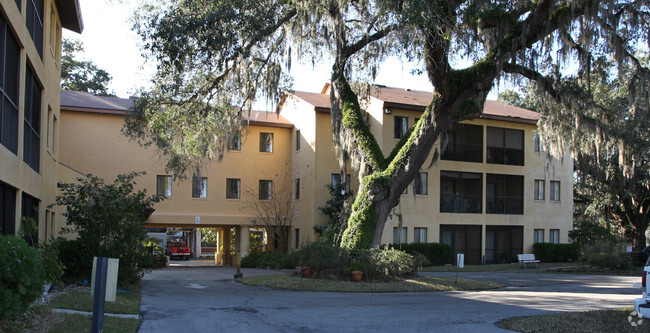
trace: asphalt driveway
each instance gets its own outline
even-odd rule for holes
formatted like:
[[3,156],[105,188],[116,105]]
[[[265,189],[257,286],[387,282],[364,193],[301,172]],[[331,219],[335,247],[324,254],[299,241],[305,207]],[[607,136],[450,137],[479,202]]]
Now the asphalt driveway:
[[[500,320],[516,316],[610,308],[631,307],[634,298],[639,297],[641,291],[631,285],[641,279],[637,277],[525,273],[517,272],[461,273],[460,278],[479,279],[504,283],[507,287],[497,290],[464,292],[391,293],[387,294],[355,293],[329,293],[290,291],[243,285],[233,281],[234,268],[195,265],[188,267],[173,267],[152,271],[143,278],[141,309],[143,321],[139,332],[388,332],[507,332],[494,325]],[[244,276],[278,273],[278,271],[255,269],[243,269]],[[424,273],[432,275],[455,277],[455,273]]]

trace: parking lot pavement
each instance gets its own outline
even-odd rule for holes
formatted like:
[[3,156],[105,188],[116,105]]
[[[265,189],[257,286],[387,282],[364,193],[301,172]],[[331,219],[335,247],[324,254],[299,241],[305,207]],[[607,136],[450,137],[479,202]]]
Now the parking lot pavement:
[[[391,293],[385,294],[357,293],[328,293],[279,290],[239,284],[232,279],[236,269],[229,267],[171,267],[150,272],[143,278],[141,309],[143,321],[139,332],[210,332],[221,331],[244,332],[372,332],[394,331],[455,332],[463,331],[506,332],[495,325],[498,321],[515,316],[543,314],[552,312],[575,311],[632,306],[632,301],[640,292],[631,286],[639,278],[633,277],[570,275],[568,274],[525,274],[513,272],[469,273],[460,274],[460,278],[470,278],[501,282],[508,286],[498,290],[463,292]],[[290,272],[258,269],[243,269],[244,276]],[[448,273],[426,273],[444,276]]]

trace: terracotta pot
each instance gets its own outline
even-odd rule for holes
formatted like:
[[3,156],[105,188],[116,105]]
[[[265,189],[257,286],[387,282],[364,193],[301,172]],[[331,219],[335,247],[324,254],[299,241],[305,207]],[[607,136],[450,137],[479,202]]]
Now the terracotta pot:
[[363,271],[352,271],[351,273],[353,278],[355,281],[359,281],[361,280],[363,275]]
[[301,275],[304,277],[309,277],[311,273],[309,265],[305,267],[301,267]]

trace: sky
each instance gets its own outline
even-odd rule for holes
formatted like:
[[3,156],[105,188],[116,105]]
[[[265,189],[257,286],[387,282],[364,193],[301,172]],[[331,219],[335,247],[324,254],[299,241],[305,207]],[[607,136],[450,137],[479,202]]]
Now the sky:
[[[85,54],[80,57],[89,60],[112,75],[112,81],[109,87],[118,97],[127,98],[140,88],[150,86],[150,79],[155,71],[155,63],[146,63],[139,46],[140,38],[131,28],[130,17],[133,11],[133,5],[114,1],[80,0],[80,5],[84,27],[82,34],[78,34],[64,29],[63,37],[76,39],[83,42],[85,49]],[[403,65],[399,59],[391,58],[381,66],[375,83],[393,87],[406,88],[416,90],[433,91],[432,87],[425,75],[417,76],[411,75],[409,64]],[[322,88],[329,78],[331,64],[318,64],[314,67],[310,64],[293,63],[290,74],[294,77],[294,90],[313,92],[320,92]]]

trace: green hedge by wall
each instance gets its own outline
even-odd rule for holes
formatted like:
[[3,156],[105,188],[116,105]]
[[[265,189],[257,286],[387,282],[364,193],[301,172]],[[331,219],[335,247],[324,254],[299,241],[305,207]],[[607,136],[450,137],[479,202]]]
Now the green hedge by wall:
[[418,252],[426,256],[432,265],[438,265],[451,264],[453,259],[453,249],[449,245],[441,243],[409,243],[407,244],[387,244],[386,246],[391,248],[400,249],[405,252],[412,255],[416,252]]
[[533,246],[533,253],[535,254],[535,258],[543,262],[560,262],[575,261],[580,258],[580,248],[579,244],[575,243],[558,244],[552,243],[535,243]]

